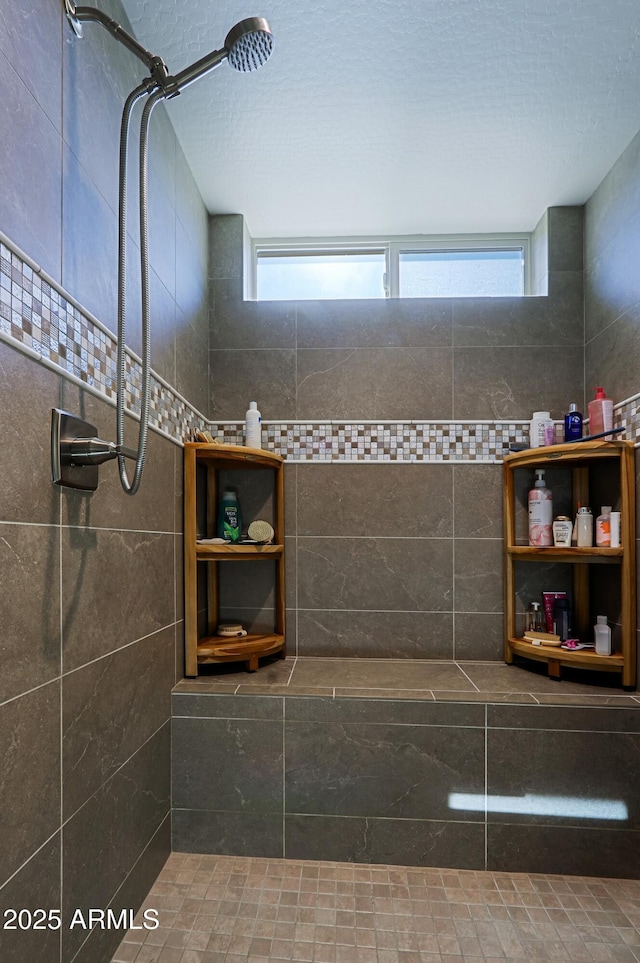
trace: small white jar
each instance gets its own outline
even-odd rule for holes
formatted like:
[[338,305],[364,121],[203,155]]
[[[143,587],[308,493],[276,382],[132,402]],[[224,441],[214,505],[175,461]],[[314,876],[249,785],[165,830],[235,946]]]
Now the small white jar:
[[567,516],[558,516],[553,522],[553,538],[555,547],[571,547],[571,541],[573,526],[571,519]]

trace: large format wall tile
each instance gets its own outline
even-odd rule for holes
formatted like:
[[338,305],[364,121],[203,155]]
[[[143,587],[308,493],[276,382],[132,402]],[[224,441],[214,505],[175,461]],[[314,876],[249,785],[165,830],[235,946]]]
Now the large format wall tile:
[[[61,271],[61,204],[62,152],[59,132],[44,113],[5,56],[0,51],[0,87],[3,93],[0,103],[0,126],[3,131],[10,132],[12,149],[0,151],[0,222],[5,233],[54,278],[59,279]],[[34,149],[33,131],[38,131],[38,149]]]
[[3,814],[3,845],[0,851],[0,880],[4,881],[22,865],[61,825],[59,717],[60,711],[60,682],[53,682],[0,706],[0,810]]
[[639,870],[640,834],[636,831],[621,831],[613,832],[602,829],[576,828],[544,826],[491,824],[488,828],[487,839],[487,869],[496,872],[545,873],[582,876],[600,876],[618,878],[638,879]]
[[283,700],[267,696],[245,696],[191,693],[174,692],[172,696],[172,714],[174,718],[189,717],[232,719],[236,718],[277,721],[283,718]]
[[374,538],[334,538],[299,537],[297,557],[298,567],[298,606],[304,609],[334,609],[424,611],[450,611],[452,607],[452,545],[449,539]]
[[59,583],[60,569],[59,544],[59,528],[52,526],[32,526],[0,524],[0,565],[3,589],[0,595],[0,635],[2,639],[3,669],[0,679],[0,701],[11,698],[28,688],[32,688],[59,676],[61,668]]
[[413,536],[451,537],[453,529],[452,467],[442,465],[347,465],[338,467],[327,465],[299,465],[297,471],[298,535],[347,536]]
[[582,274],[575,272],[566,272],[554,276],[555,296],[515,298],[461,298],[454,300],[453,315],[453,337],[455,347],[518,347],[525,355],[531,346],[555,348],[560,353],[573,344],[582,347],[583,335],[582,310]]
[[220,719],[183,718],[174,720],[172,757],[173,765],[173,806],[180,809],[220,810],[253,813],[274,813],[282,810],[282,722],[247,719]]
[[[637,392],[637,358],[640,351],[640,300],[603,332],[587,343],[585,349],[585,366],[592,384],[604,385],[607,396],[617,401],[630,397]],[[589,398],[594,396],[592,389],[589,393]]]
[[[139,492],[132,498],[121,487],[117,459],[106,463],[99,468],[99,484],[96,492],[88,493],[62,488],[62,525],[112,529],[130,529],[138,531],[174,532],[174,514],[173,495],[175,445],[155,432],[149,430],[143,475]],[[107,440],[116,440],[116,410],[94,396],[72,385],[63,385],[63,406],[96,426],[98,436]],[[125,420],[125,443],[137,450],[139,423],[128,416]],[[127,472],[130,483],[134,473],[134,461],[127,460]]]
[[640,229],[640,213],[636,213],[621,228],[591,262],[587,266],[585,284],[585,315],[586,321],[585,340],[587,344],[599,335],[607,335],[611,324],[640,302],[640,285],[633,269],[638,253],[638,233]]
[[244,272],[244,253],[243,249],[245,228],[244,217],[240,214],[230,214],[226,215],[211,215],[208,219],[209,241],[208,251],[209,255],[208,275],[211,280],[224,279],[242,279]]
[[[285,805],[287,813],[445,820],[451,817],[449,792],[482,793],[484,788],[484,733],[480,730],[431,726],[311,723],[296,721],[285,723]],[[481,813],[459,813],[459,818],[473,821],[483,818]]]
[[291,349],[295,347],[296,336],[295,309],[290,302],[270,302],[244,301],[242,297],[242,278],[226,278],[211,281],[210,291],[213,308],[211,326],[211,348],[216,350],[225,349],[253,350],[266,348]]
[[73,293],[85,309],[101,320],[114,334],[117,329],[117,215],[98,190],[79,161],[69,148],[64,146],[62,284],[65,289]]
[[[64,22],[63,65],[63,106],[64,140],[104,199],[116,210],[118,190],[118,149],[122,109],[127,95],[142,79],[144,69],[125,47],[117,42],[101,25],[90,23],[85,26],[82,41],[77,38]],[[113,0],[107,0],[108,14],[121,23],[122,6]],[[130,227],[136,224],[138,210],[130,210]],[[131,199],[136,200],[135,180],[132,180]],[[137,143],[133,142],[132,157],[135,158]],[[131,130],[137,130],[135,119]]]
[[63,663],[65,672],[174,623],[174,547],[172,535],[118,531],[64,528],[62,532]]
[[3,5],[0,11],[0,49],[47,115],[56,130],[61,131],[62,45],[62,31],[63,19],[60,6],[56,0],[45,0],[37,5],[23,7],[20,11],[20,16],[16,17],[10,5]]
[[451,348],[385,348],[299,349],[297,353],[297,417],[301,419],[423,419],[428,420],[449,419],[453,416]]
[[551,270],[557,272],[579,272],[583,270],[584,258],[584,223],[585,211],[584,206],[573,206],[551,207],[548,211],[548,262]]
[[9,521],[54,524],[59,522],[59,491],[51,483],[51,446],[50,437],[51,409],[59,404],[60,378],[43,367],[36,367],[33,362],[3,342],[0,342],[0,393],[3,411],[3,435],[4,455],[0,460],[0,519]]
[[[489,801],[488,814],[489,822],[604,828],[624,830],[640,828],[640,813],[636,798],[630,797],[628,786],[632,785],[636,759],[640,748],[640,734],[552,730],[538,731],[532,740],[530,731],[499,729],[488,733],[488,797],[514,797],[515,812],[493,812]],[[527,800],[538,801],[551,797],[543,814],[533,814],[527,810]],[[572,798],[577,798],[587,811],[580,808],[575,816],[565,812]],[[627,809],[627,818],[619,818],[621,806]],[[558,800],[556,810],[553,800]]]
[[[513,348],[457,348],[454,357],[454,417],[462,419],[475,418],[501,419],[529,418],[534,410],[551,410],[558,415],[566,410],[568,397],[583,397],[583,348],[567,346],[556,352],[545,347]],[[532,370],[536,372],[535,380],[531,378]]]
[[208,350],[209,341],[206,326],[206,314],[204,310],[194,318],[187,317],[176,305],[176,328],[175,339],[176,373],[175,389],[184,397],[188,398],[193,406],[206,417],[209,413],[209,398],[210,362]]
[[503,542],[498,539],[458,539],[454,543],[454,588],[456,612],[501,612],[503,607]]
[[298,614],[298,654],[303,657],[385,659],[453,659],[453,617],[451,613],[419,612],[383,612],[315,610],[299,609]]
[[[124,881],[109,907],[118,919],[123,910],[129,912],[140,908],[163,867],[171,850],[170,827],[170,816],[167,816]],[[98,960],[110,961],[122,940],[124,931],[116,929],[101,929],[96,927],[90,933],[79,951],[73,958],[73,963],[94,963]],[[156,947],[158,953],[162,947]]]
[[[63,844],[63,871],[64,877],[63,912],[68,915],[76,908],[107,907],[121,884],[130,872],[166,817],[170,804],[169,756],[170,750],[170,727],[169,722],[150,740],[65,824]],[[63,961],[70,961],[87,934],[75,929],[63,933]]]
[[172,850],[180,852],[222,854],[243,856],[280,858],[284,856],[283,845],[283,821],[281,813],[219,812],[183,809],[174,809],[172,816]]
[[484,863],[484,829],[480,825],[462,822],[382,818],[291,815],[287,817],[285,827],[285,856],[290,859],[329,860],[411,866],[446,866],[451,868],[470,869],[476,868]]
[[301,301],[295,302],[297,322],[297,348],[327,348],[448,347],[452,344],[452,300],[430,299]]
[[64,818],[71,816],[102,784],[121,765],[166,721],[170,714],[170,691],[174,681],[175,666],[174,633],[171,627],[70,673],[63,678],[63,746]]
[[502,538],[502,470],[500,466],[471,464],[462,466],[453,466],[454,506],[453,526],[456,538]]
[[296,365],[296,353],[294,349],[217,350],[214,342],[210,354],[210,415],[212,419],[227,419],[243,420],[250,400],[257,400],[263,420],[279,418],[292,419],[296,417],[295,375]]
[[[47,911],[59,909],[61,905],[60,878],[60,834],[59,832],[36,853],[2,889],[3,924],[8,921],[4,913],[9,908],[33,911],[43,908]],[[5,929],[4,924],[0,930],[0,957],[4,963],[24,963],[28,960],[57,963],[59,957],[60,933],[56,930],[28,928],[11,930]],[[63,925],[68,925],[69,920],[65,920]]]
[[456,611],[454,627],[454,658],[458,661],[501,661],[504,656],[504,621],[502,613],[492,614],[474,612],[468,613]]

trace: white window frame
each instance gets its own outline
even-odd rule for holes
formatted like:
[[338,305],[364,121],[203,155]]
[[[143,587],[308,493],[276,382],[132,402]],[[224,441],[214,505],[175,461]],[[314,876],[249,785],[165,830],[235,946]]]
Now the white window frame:
[[478,235],[415,235],[407,237],[386,237],[296,238],[279,239],[275,238],[253,239],[251,247],[250,296],[257,299],[257,268],[259,255],[281,256],[301,254],[316,255],[336,253],[384,253],[386,267],[384,279],[386,298],[399,298],[399,257],[401,253],[410,252],[433,253],[451,251],[490,250],[522,250],[524,263],[523,278],[523,296],[531,294],[531,234],[495,233]]

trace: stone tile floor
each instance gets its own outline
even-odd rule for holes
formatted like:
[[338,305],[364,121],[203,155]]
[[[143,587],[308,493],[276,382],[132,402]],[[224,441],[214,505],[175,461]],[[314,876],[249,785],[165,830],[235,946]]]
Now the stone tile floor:
[[552,963],[638,963],[640,959],[640,881],[412,868],[389,866],[173,853],[144,903],[159,912],[160,926],[154,930],[130,929],[111,963],[281,963],[286,960],[310,963]]
[[526,660],[510,666],[504,663],[411,660],[310,658],[290,656],[285,660],[263,660],[258,671],[247,673],[242,663],[199,667],[198,678],[184,680],[175,687],[175,692],[213,692],[233,694],[298,695],[359,698],[382,698],[439,701],[478,701],[526,704],[549,704],[640,707],[640,693],[623,691],[618,674],[565,668],[561,681],[548,678],[546,664]]

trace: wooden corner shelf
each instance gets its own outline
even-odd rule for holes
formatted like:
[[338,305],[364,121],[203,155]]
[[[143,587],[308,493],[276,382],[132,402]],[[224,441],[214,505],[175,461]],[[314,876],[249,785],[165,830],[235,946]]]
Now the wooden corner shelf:
[[[184,576],[185,598],[185,672],[187,676],[197,676],[199,665],[228,662],[244,662],[248,671],[258,670],[260,658],[275,654],[285,658],[284,483],[284,459],[273,452],[241,446],[203,443],[184,443]],[[273,473],[273,514],[274,542],[269,544],[250,544],[210,543],[198,541],[197,517],[198,483],[205,488],[200,493],[206,505],[206,538],[215,537],[219,490],[219,471],[270,469]],[[229,638],[216,635],[220,617],[219,565],[229,563],[258,562],[270,560],[275,566],[275,599],[273,632],[251,633],[241,638]],[[199,638],[198,621],[198,566],[205,566],[207,591],[206,608],[207,633]]]
[[[595,441],[565,444],[527,450],[505,456],[503,467],[505,660],[509,664],[518,656],[547,663],[549,677],[560,678],[562,666],[620,673],[623,688],[634,689],[636,685],[636,592],[635,569],[635,463],[633,441]],[[606,484],[614,484],[609,500],[621,513],[621,546],[580,548],[532,547],[516,538],[516,471],[528,470],[533,488],[533,469],[565,468],[570,474],[574,515],[578,504],[589,505],[589,495],[605,465],[609,465]],[[569,650],[556,646],[535,645],[523,639],[518,631],[518,622],[524,619],[517,605],[516,567],[522,563],[571,566],[574,633],[584,641],[592,641],[594,616],[605,613],[594,609],[592,578],[596,577],[598,565],[613,567],[612,577],[617,579],[620,610],[608,613],[609,621],[617,623],[618,651],[608,656],[600,656],[590,649]]]

